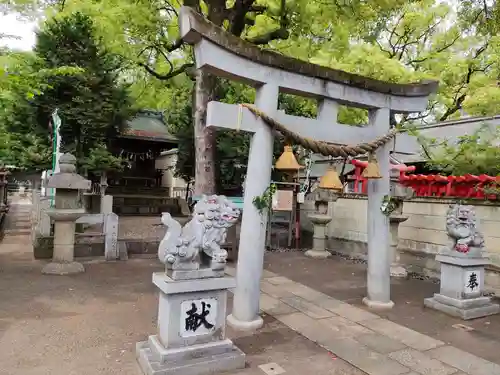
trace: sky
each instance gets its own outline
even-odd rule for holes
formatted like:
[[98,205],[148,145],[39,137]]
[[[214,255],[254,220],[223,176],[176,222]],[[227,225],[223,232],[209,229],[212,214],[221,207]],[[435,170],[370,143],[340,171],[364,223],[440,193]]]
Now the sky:
[[20,38],[19,40],[7,38],[2,38],[0,41],[0,45],[9,47],[14,49],[27,50],[31,50],[35,42],[35,38],[36,22],[26,22],[19,20],[17,15],[13,14],[7,15],[0,15],[0,33],[5,34],[14,35]]

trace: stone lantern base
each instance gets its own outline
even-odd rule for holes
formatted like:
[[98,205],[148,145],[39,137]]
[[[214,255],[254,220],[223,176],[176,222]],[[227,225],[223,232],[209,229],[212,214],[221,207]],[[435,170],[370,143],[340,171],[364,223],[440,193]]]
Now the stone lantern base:
[[332,217],[324,214],[316,213],[307,215],[313,224],[314,231],[313,236],[313,249],[306,251],[305,255],[312,258],[320,259],[324,259],[330,257],[331,253],[326,250],[327,227],[328,223],[332,220]]
[[67,275],[85,272],[84,266],[80,263],[74,261],[74,246],[75,224],[76,219],[77,219],[85,214],[85,210],[81,209],[51,209],[46,212],[55,222],[54,235],[54,245],[53,258],[51,262],[43,267],[42,273],[50,275]]

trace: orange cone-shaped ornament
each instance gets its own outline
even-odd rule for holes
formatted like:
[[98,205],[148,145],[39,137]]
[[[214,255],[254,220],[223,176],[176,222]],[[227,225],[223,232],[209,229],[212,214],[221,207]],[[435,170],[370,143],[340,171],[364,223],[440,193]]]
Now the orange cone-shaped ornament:
[[320,178],[319,188],[334,190],[341,191],[343,190],[343,186],[341,182],[338,174],[336,170],[333,165],[330,165],[328,169],[324,175]]
[[293,150],[291,146],[286,146],[284,147],[284,151],[282,154],[278,159],[275,165],[276,170],[292,171],[296,171],[304,167],[297,162],[297,161],[293,152]]
[[363,171],[361,176],[367,179],[379,179],[383,176],[381,176],[379,166],[375,156],[374,155],[370,153],[368,159],[368,164],[367,166]]

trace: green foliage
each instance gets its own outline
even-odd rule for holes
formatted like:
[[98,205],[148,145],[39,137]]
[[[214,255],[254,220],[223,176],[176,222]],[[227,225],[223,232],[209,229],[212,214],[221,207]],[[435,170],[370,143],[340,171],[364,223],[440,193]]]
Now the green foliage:
[[[398,118],[399,125],[449,119],[459,117],[462,109],[470,115],[497,115],[500,99],[500,88],[497,83],[500,75],[500,39],[497,35],[500,16],[498,1],[468,0],[452,4],[430,0],[339,1],[307,0],[286,0],[284,18],[280,0],[262,0],[249,3],[253,6],[241,19],[244,25],[227,16],[245,2],[241,0],[227,1],[221,24],[233,34],[284,54],[322,65],[391,82],[411,82],[429,78],[439,80],[440,87],[425,113]],[[78,10],[89,15],[94,21],[95,33],[106,49],[123,57],[127,62],[122,70],[122,76],[132,83],[131,92],[141,107],[165,110],[171,131],[180,138],[178,174],[186,178],[194,176],[194,156],[191,96],[192,82],[182,73],[192,61],[192,50],[186,46],[174,48],[178,33],[176,12],[182,3],[198,7],[205,16],[213,20],[217,2],[145,0],[66,0],[62,11],[58,4],[49,4],[48,14],[60,19]],[[459,145],[434,145],[435,158],[430,163],[451,173],[461,170],[479,171],[487,163],[489,172],[494,171],[495,149],[484,144],[474,145],[475,137],[460,140]],[[234,165],[245,165],[249,146],[248,135],[220,131],[217,138],[217,164],[220,174],[216,180],[227,186],[241,184],[242,175]],[[251,89],[222,81],[217,99],[231,103],[252,102],[254,93]],[[316,113],[316,103],[284,94],[280,99],[280,107],[291,114],[313,117]],[[338,122],[356,125],[367,123],[366,111],[341,106]],[[40,0],[2,1],[7,8],[29,12],[46,1]],[[481,161],[475,162],[468,160],[476,153]],[[278,155],[281,150],[277,141],[275,150]],[[150,73],[143,69],[146,63]]]
[[32,104],[34,96],[41,94],[48,86],[45,79],[50,76],[69,76],[77,73],[81,70],[69,67],[62,67],[54,69],[42,68],[40,62],[33,53],[23,52],[13,52],[7,50],[0,56],[1,62],[0,77],[0,159],[7,164],[23,169],[41,170],[51,166],[51,152],[50,141],[45,131],[36,125],[36,111]]
[[[37,35],[35,52],[47,68],[73,67],[81,69],[80,73],[70,76],[54,75],[47,77],[47,88],[33,99],[33,104],[37,110],[37,120],[39,127],[50,130],[48,126],[52,111],[57,107],[63,123],[60,130],[63,151],[75,154],[78,167],[84,165],[101,170],[116,169],[116,160],[109,154],[105,157],[103,145],[118,134],[133,113],[132,104],[127,88],[121,81],[119,74],[124,65],[123,60],[116,55],[108,52],[99,38],[95,38],[93,20],[88,16],[78,12],[48,21]],[[97,152],[99,163],[95,163],[93,152]]]
[[253,203],[261,215],[262,215],[270,208],[272,203],[272,199],[277,190],[277,188],[276,184],[270,184],[266,189],[261,196],[257,196],[253,198]]
[[115,156],[110,153],[107,148],[104,144],[98,144],[89,150],[89,154],[84,160],[82,164],[82,168],[89,171],[94,171],[95,175],[104,172],[113,171],[117,172],[123,170],[123,159]]
[[500,175],[500,149],[498,146],[500,139],[500,126],[493,130],[485,125],[471,135],[464,135],[459,137],[457,144],[452,144],[446,140],[440,141],[433,139],[422,139],[425,151],[427,151],[429,160],[427,163],[430,168],[436,169],[450,175],[460,175],[471,174],[475,175],[486,174],[493,176]]

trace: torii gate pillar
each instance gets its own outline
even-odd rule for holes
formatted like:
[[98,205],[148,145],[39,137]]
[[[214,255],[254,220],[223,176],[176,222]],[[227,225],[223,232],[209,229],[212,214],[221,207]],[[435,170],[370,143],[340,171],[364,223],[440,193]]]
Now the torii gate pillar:
[[[195,46],[196,69],[203,69],[213,74],[246,83],[256,88],[256,106],[261,110],[301,136],[337,144],[353,144],[370,141],[389,132],[389,116],[391,111],[399,113],[419,112],[426,108],[429,95],[438,88],[435,82],[416,84],[390,84],[311,64],[258,48],[241,40],[217,27],[189,8],[183,7],[180,13],[180,33],[184,41]],[[238,106],[210,101],[207,111],[207,126],[253,132],[248,163],[236,278],[237,286],[235,291],[232,314],[228,318],[228,323],[236,329],[251,330],[259,328],[264,323],[259,315],[260,281],[262,275],[265,244],[266,220],[253,205],[253,199],[263,193],[270,183],[273,149],[273,136],[267,124],[248,110]],[[364,303],[372,308],[387,309],[393,306],[390,296],[390,265],[389,222],[380,209],[384,195],[390,195],[389,153],[393,143],[378,148],[377,153],[382,179],[370,181],[368,189],[368,260],[367,293]],[[277,110],[279,91],[318,99],[318,118],[313,119],[287,115]],[[369,109],[369,124],[365,127],[355,127],[336,123],[338,104]]]

